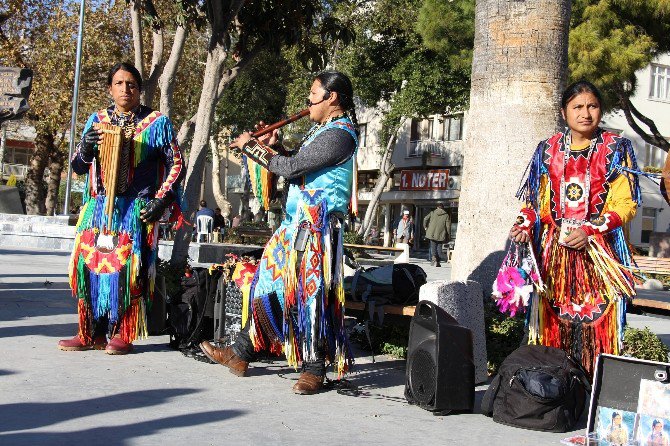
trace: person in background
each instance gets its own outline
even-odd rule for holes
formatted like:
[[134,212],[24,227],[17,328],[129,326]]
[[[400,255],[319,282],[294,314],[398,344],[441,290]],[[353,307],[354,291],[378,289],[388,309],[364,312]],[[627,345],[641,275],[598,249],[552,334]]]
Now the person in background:
[[219,229],[222,233],[226,226],[226,222],[224,217],[221,212],[221,209],[217,207],[215,210],[214,220],[213,225],[214,230],[215,230]]
[[443,204],[439,203],[436,208],[427,215],[423,221],[423,226],[425,231],[426,237],[429,241],[429,259],[432,266],[441,267],[441,261],[440,254],[442,251],[442,244],[447,243],[450,238],[451,219]]
[[208,216],[214,218],[215,218],[215,212],[211,208],[207,207],[207,203],[205,200],[201,200],[199,204],[200,205],[200,209],[198,210],[196,214],[196,218],[202,215]]
[[404,210],[401,218],[398,223],[394,232],[394,237],[395,243],[406,243],[412,246],[414,238],[414,225],[412,219],[411,219],[409,210]]
[[231,225],[232,228],[236,228],[240,225],[241,219],[240,215],[235,215],[232,220]]

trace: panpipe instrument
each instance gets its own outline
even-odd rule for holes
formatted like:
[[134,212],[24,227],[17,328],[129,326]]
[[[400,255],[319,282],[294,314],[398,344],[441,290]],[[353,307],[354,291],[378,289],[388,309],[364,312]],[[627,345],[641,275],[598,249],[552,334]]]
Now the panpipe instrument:
[[122,127],[106,123],[97,123],[93,125],[97,129],[102,130],[103,134],[103,139],[102,143],[98,148],[98,159],[103,185],[105,189],[107,198],[105,209],[105,213],[107,216],[107,224],[111,225],[114,207],[114,203],[119,175],[119,165],[120,157],[123,147],[123,142]]

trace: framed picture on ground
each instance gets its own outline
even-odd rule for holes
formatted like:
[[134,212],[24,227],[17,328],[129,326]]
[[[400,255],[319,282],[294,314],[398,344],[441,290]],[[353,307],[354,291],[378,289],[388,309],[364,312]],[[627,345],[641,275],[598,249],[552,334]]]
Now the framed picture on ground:
[[595,431],[599,439],[604,440],[608,444],[619,446],[622,445],[628,445],[632,439],[635,425],[636,413],[605,407],[598,407],[596,418],[596,426]]
[[651,415],[666,419],[670,419],[670,384],[662,382],[646,379],[640,380],[640,390],[638,400],[638,406],[637,413]]
[[640,446],[670,446],[670,420],[654,416],[643,414],[638,414],[636,422],[636,440]]

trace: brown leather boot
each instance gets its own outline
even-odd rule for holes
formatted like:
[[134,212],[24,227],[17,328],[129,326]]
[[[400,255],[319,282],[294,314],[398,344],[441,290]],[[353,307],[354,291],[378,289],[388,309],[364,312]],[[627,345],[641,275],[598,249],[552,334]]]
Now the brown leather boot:
[[311,373],[307,372],[302,372],[299,378],[297,383],[293,387],[294,393],[304,395],[310,395],[318,393],[323,387],[324,376],[317,376]]
[[87,344],[83,343],[78,335],[77,335],[70,339],[60,340],[58,343],[58,349],[65,351],[75,351],[100,350],[105,349],[106,343],[106,336],[101,336],[94,338],[91,344]]
[[228,367],[230,372],[238,376],[243,377],[245,376],[248,368],[248,362],[241,359],[235,354],[231,346],[228,346],[222,349],[213,346],[207,341],[203,341],[200,345],[201,349],[206,356],[213,361],[225,366]]

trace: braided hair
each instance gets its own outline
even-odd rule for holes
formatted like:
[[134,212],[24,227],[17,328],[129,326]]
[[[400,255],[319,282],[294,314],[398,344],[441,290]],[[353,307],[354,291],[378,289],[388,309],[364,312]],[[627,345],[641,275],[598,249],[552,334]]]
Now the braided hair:
[[357,118],[353,96],[353,89],[351,81],[348,76],[343,73],[336,71],[324,71],[316,76],[315,79],[319,81],[322,87],[327,93],[336,92],[338,95],[340,106],[344,109],[345,113],[353,123],[356,134],[359,135],[359,124]]

